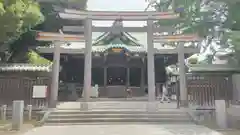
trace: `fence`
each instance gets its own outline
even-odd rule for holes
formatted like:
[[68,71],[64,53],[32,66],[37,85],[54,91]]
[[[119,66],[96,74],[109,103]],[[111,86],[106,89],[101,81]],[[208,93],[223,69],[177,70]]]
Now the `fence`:
[[170,85],[169,93],[170,92],[169,94],[171,95],[175,95],[177,97],[173,99],[176,100],[177,102],[177,107],[181,106],[180,105],[180,98],[179,100],[180,96],[180,92],[179,81],[175,82]]
[[47,85],[49,89],[50,87],[50,78],[46,77],[33,78],[19,77],[0,76],[0,104],[5,104],[11,107],[13,99],[14,100],[24,100],[25,105],[32,105],[34,109],[35,108],[38,108],[36,109],[47,107],[48,103],[48,98],[40,99],[34,99],[32,98],[33,90],[33,86],[36,85]]
[[232,98],[232,75],[230,74],[210,73],[190,73],[192,74],[187,74],[187,85],[188,95],[189,105],[192,106],[200,107],[205,108],[214,108],[215,104],[215,100],[222,99],[220,100],[225,100],[228,105]]
[[[232,86],[232,74],[204,73],[192,73],[187,75],[187,85],[189,104],[192,106],[196,106],[206,108],[214,108],[216,99],[224,99],[229,103],[232,99],[233,95]],[[34,85],[45,85],[50,86],[50,78],[48,77],[33,78],[19,77],[0,76],[0,105],[7,104],[5,105],[11,106],[13,100],[24,100],[26,105],[29,104],[33,106],[33,108],[40,108],[47,107],[48,103],[48,98],[44,99],[32,99],[32,90]],[[178,103],[179,105],[179,82],[177,82],[171,86],[172,90],[171,94],[176,94]],[[61,86],[59,92],[59,98],[63,100],[66,98],[66,93],[61,91]],[[81,91],[77,90],[80,92],[77,94],[81,95]]]

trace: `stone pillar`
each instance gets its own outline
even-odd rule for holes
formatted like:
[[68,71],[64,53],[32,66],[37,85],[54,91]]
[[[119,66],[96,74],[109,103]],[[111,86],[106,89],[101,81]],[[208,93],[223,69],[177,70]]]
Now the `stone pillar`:
[[184,49],[184,42],[180,42],[182,43],[178,44],[178,54],[179,70],[179,75],[180,79],[179,77],[180,83],[180,106],[185,107],[189,106],[188,105],[188,94],[186,86],[186,79],[185,64]]
[[130,69],[131,68],[127,67],[127,71],[126,82],[126,87],[128,88],[130,85]]
[[6,121],[7,119],[7,105],[2,105],[1,108],[1,113],[0,111],[1,116],[2,117],[0,117],[2,121]]
[[50,92],[50,96],[49,107],[51,108],[55,108],[57,103],[58,97],[58,92],[59,82],[59,78],[60,62],[60,54],[61,46],[60,48],[61,42],[55,42],[54,49],[53,59],[52,76],[51,87]]
[[226,101],[224,100],[215,100],[215,106],[216,118],[216,122],[219,127],[223,129],[226,129],[228,127],[227,122],[227,116]]
[[85,38],[85,55],[84,72],[84,102],[81,107],[83,108],[81,109],[88,109],[88,106],[87,102],[89,101],[90,97],[89,93],[90,93],[91,88],[92,76],[92,20],[88,18],[85,22],[85,32],[84,30]]
[[154,52],[153,35],[153,20],[147,20],[147,46],[148,44],[147,51],[147,65],[148,81],[148,98],[147,111],[150,112],[155,112],[157,108],[155,100],[155,77],[154,60]]
[[153,35],[153,20],[147,20],[147,28],[148,26],[147,33],[147,45],[148,43],[147,52],[147,65],[148,81],[148,101],[150,102],[155,101],[155,78],[154,61],[154,52]]
[[24,109],[24,101],[18,100],[14,101],[13,100],[13,104],[12,117],[12,129],[15,130],[20,130],[22,125],[23,125]]

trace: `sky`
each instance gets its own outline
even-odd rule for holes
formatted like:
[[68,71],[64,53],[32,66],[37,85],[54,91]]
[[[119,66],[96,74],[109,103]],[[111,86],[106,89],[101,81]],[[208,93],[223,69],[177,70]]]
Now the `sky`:
[[[148,4],[146,1],[147,0],[88,0],[87,7],[88,10],[103,11],[144,11]],[[146,24],[146,22],[140,21],[136,22],[138,21],[132,22],[128,21],[127,23],[125,20],[124,25],[124,26],[129,27],[134,26],[139,27],[137,26],[142,26]],[[110,26],[112,23],[112,21],[95,21],[94,20],[93,25],[98,26]]]

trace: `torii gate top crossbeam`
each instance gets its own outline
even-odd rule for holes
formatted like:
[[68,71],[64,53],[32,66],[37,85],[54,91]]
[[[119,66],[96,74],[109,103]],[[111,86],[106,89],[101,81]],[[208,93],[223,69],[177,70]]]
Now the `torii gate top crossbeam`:
[[83,20],[88,18],[94,20],[115,20],[119,19],[129,21],[139,21],[151,19],[151,20],[168,19],[174,19],[179,17],[179,14],[174,12],[164,12],[146,11],[81,11],[68,9],[64,9],[62,13],[61,11],[59,14],[60,17],[64,19]]

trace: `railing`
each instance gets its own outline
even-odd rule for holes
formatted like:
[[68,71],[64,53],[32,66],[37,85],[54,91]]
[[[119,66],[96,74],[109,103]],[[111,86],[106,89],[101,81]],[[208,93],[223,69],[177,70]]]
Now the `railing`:
[[[191,73],[193,74],[187,74],[187,85],[188,99],[190,107],[195,107],[205,109],[210,109],[215,108],[215,100],[218,99],[222,99],[226,100],[227,104],[232,100],[232,79],[231,75],[227,74],[213,74],[215,73],[210,74],[204,73],[195,74]],[[169,87],[169,91],[171,95],[175,95],[179,107],[180,103],[180,92],[179,81],[176,82]],[[60,84],[60,90],[59,90],[61,94],[59,94],[60,99],[65,99],[67,102],[68,92],[67,87],[63,85],[62,87]],[[133,96],[143,96],[146,94],[144,90],[138,87],[131,87],[132,90],[133,88]],[[99,87],[99,93],[100,97],[108,97],[109,95],[108,89],[106,89],[103,87]],[[81,94],[83,89],[82,85],[76,84],[77,92],[79,97],[81,97]],[[121,86],[121,91],[122,97],[125,93],[126,94]]]
[[232,98],[232,82],[231,75],[221,74],[188,74],[187,77],[187,84],[188,96],[189,104],[191,107],[195,107],[205,109],[214,109],[215,107],[215,100],[222,99],[220,100],[224,99],[227,103],[228,105]]

